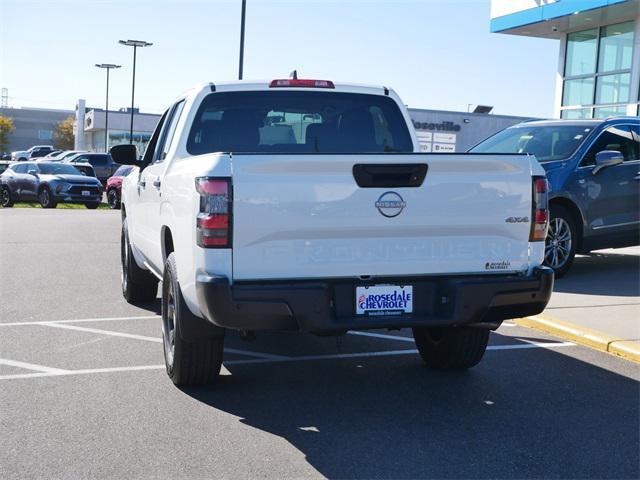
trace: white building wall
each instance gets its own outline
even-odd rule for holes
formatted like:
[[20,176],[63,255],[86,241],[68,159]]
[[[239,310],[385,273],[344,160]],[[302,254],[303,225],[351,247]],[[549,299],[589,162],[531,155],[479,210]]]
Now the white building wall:
[[561,107],[562,105],[563,83],[564,69],[566,52],[567,44],[567,37],[563,36],[560,41],[557,72],[556,75],[556,82],[554,106],[554,118],[560,118]]
[[86,145],[83,125],[84,127],[85,122],[86,104],[84,99],[79,99],[77,104],[76,111],[76,119],[74,127],[74,133],[75,139],[74,150],[86,150]]

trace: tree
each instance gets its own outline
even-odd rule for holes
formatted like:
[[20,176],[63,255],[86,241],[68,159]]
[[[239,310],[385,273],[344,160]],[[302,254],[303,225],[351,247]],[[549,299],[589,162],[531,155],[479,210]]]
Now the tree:
[[9,143],[9,136],[15,129],[12,118],[0,114],[0,152],[4,152],[8,149]]
[[75,138],[73,130],[74,124],[74,118],[75,117],[71,116],[63,120],[58,123],[54,136],[55,144],[56,148],[63,150],[73,150],[75,143]]

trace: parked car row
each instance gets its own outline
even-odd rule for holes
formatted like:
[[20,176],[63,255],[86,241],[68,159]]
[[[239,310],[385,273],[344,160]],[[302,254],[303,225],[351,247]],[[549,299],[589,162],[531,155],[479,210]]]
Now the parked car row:
[[0,204],[4,207],[11,207],[16,201],[38,201],[43,208],[55,208],[59,202],[72,203],[81,203],[91,210],[98,207],[102,198],[103,187],[99,180],[93,176],[85,175],[73,165],[59,162],[18,162],[10,165],[0,176]]
[[[102,198],[102,192],[106,193],[108,206],[113,209],[119,209],[122,179],[132,171],[132,166],[115,164],[109,154],[92,154],[84,152],[76,153],[61,161],[56,159],[50,160],[42,159],[26,162],[12,162],[0,161],[0,206],[9,208],[17,201],[38,201],[43,208],[54,208],[59,203],[83,203],[89,208],[97,208]],[[103,174],[101,179],[97,171]],[[91,162],[97,164],[95,169]]]
[[11,161],[26,161],[30,159],[43,157],[55,151],[54,147],[50,145],[36,145],[24,151],[15,151],[11,152]]

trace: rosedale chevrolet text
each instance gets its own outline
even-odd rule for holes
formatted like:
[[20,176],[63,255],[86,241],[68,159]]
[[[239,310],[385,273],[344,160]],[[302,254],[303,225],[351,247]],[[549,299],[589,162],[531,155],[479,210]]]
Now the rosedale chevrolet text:
[[270,82],[210,84],[184,94],[164,113],[140,162],[133,145],[115,146],[111,152],[117,163],[137,166],[122,185],[122,290],[129,303],[155,299],[159,279],[162,283],[162,316],[165,362],[168,374],[177,385],[200,384],[215,381],[221,367],[225,331],[293,331],[340,335],[350,330],[412,328],[417,347],[426,365],[438,369],[467,369],[481,361],[490,333],[506,319],[540,313],[548,302],[553,286],[553,271],[542,266],[548,217],[546,177],[534,156],[512,154],[421,154],[407,109],[394,91],[388,88],[292,78]]

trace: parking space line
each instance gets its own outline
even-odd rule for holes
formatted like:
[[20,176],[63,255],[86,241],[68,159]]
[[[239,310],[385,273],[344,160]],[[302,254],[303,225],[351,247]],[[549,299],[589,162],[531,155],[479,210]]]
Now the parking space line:
[[[139,335],[87,327],[82,327],[75,325],[63,324],[50,322],[39,324],[43,326],[92,333],[137,340],[148,341],[156,343],[162,343],[162,338]],[[229,348],[225,348],[225,352],[264,359],[277,359],[290,358],[282,355],[276,355],[258,352],[247,351],[238,349]]]
[[273,363],[298,362],[339,359],[364,358],[386,356],[411,355],[418,353],[418,350],[414,349],[405,349],[401,350],[397,350],[368,352],[348,353],[340,354],[314,355],[293,357],[289,357],[281,359],[264,359],[234,360],[225,362],[226,365],[239,365],[250,364]]
[[65,373],[70,371],[67,370],[55,368],[34,364],[23,362],[0,358],[0,365],[4,365],[16,367],[25,369],[32,370],[43,373],[52,374]]
[[358,336],[362,336],[376,338],[401,341],[414,343],[413,337],[406,337],[398,336],[387,334],[381,334],[372,332],[356,331],[349,331],[348,334]]
[[515,350],[520,349],[543,348],[556,348],[576,346],[576,344],[572,342],[529,342],[522,344],[496,345],[487,347],[487,350]]
[[[383,334],[366,331],[350,331],[346,333],[353,335],[384,339],[401,341],[405,342],[409,342],[413,343],[414,341],[413,337],[406,337],[397,335],[387,334]],[[518,325],[511,323],[505,323],[507,322],[501,324],[501,327],[515,327]]]
[[59,376],[81,375],[101,373],[121,372],[134,371],[151,370],[164,369],[166,365],[142,365],[144,366],[120,367],[91,369],[71,370],[64,370],[57,372],[45,373],[47,372],[24,374],[20,374],[0,375],[0,380],[22,379]]
[[46,326],[56,328],[100,334],[132,339],[162,343],[162,339],[161,338],[138,335],[108,330],[105,330],[66,324],[49,322],[40,324],[42,326]]
[[[415,349],[398,350],[319,355],[314,355],[294,357],[257,358],[245,360],[232,360],[223,362],[224,366],[276,363],[287,363],[326,360],[361,358],[392,356],[414,355],[419,352]],[[22,379],[55,376],[63,376],[118,372],[164,369],[165,365],[147,365],[145,366],[121,367],[90,369],[72,370],[49,369],[52,372],[43,372],[24,374],[17,374],[1,375],[0,380]],[[571,347],[577,345],[570,342],[533,342],[521,344],[488,346],[486,350],[507,350],[526,349]]]
[[266,359],[275,359],[273,360],[292,358],[287,356],[281,355],[277,355],[259,352],[255,352],[225,347],[224,350],[225,353],[230,353]]
[[57,324],[80,323],[85,322],[99,322],[116,321],[133,320],[156,319],[161,317],[158,315],[151,315],[149,316],[138,316],[116,317],[90,318],[61,320],[43,321],[34,321],[18,322],[0,323],[0,327],[9,327],[33,325],[42,325],[54,323]]
[[[404,349],[402,350],[396,350],[372,352],[365,352],[337,354],[288,357],[281,359],[264,359],[236,360],[225,362],[226,365],[240,365],[249,364],[272,363],[321,360],[340,359],[360,358],[417,354],[418,349]],[[520,344],[487,346],[487,351],[496,350],[510,350],[525,349],[548,348],[556,348],[576,346],[573,342],[533,342]]]

